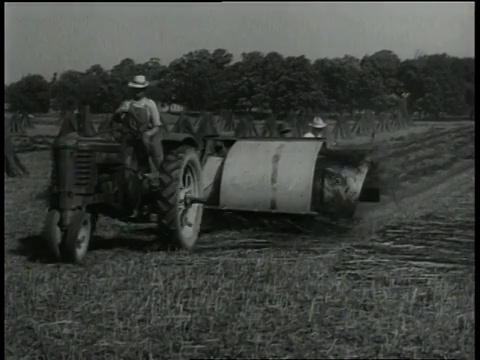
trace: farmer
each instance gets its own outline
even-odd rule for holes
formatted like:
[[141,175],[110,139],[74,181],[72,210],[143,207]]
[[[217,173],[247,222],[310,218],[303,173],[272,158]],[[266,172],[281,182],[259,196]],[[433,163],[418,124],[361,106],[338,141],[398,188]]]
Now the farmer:
[[292,130],[289,126],[289,125],[283,122],[280,122],[277,126],[277,130],[280,136],[280,137],[287,138],[291,138],[292,136],[291,132]]
[[327,124],[321,119],[322,118],[318,116],[313,119],[313,122],[309,124],[311,131],[307,132],[303,137],[306,138],[313,138],[326,139],[326,132]]
[[116,112],[118,114],[130,114],[130,120],[129,127],[137,131],[140,136],[145,147],[157,171],[159,171],[163,160],[163,150],[161,144],[161,140],[164,130],[156,103],[152,100],[146,97],[145,91],[150,84],[143,75],[136,75],[128,85],[130,92],[131,100],[124,101]]

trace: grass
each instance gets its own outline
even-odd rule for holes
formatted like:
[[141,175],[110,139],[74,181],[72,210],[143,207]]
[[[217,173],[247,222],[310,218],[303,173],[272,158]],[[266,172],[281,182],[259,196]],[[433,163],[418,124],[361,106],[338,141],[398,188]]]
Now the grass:
[[15,334],[15,339],[7,340],[6,353],[13,358],[44,356],[59,358],[63,355],[84,358],[111,356],[120,359],[137,359],[150,355],[154,358],[265,358],[269,357],[330,358],[359,356],[371,358],[397,357],[410,358],[435,357],[462,358],[473,350],[474,313],[474,280],[469,279],[460,284],[444,279],[433,278],[422,285],[407,281],[404,277],[386,274],[378,279],[359,283],[357,279],[331,271],[332,265],[322,259],[307,258],[285,261],[270,255],[247,258],[192,258],[186,255],[164,256],[143,255],[129,260],[125,257],[106,259],[87,268],[66,267],[36,267],[8,275],[5,280],[10,286],[5,296],[6,307],[6,336]]
[[[471,247],[473,233],[464,233],[459,224],[474,222],[471,171],[455,175],[450,165],[425,174],[419,185],[436,180],[440,173],[449,180],[402,201],[400,210],[392,205],[377,206],[364,222],[363,229],[350,234],[321,236],[225,231],[205,235],[199,241],[199,248],[191,254],[149,251],[156,235],[151,230],[102,219],[95,242],[84,266],[46,264],[28,257],[39,241],[38,236],[45,216],[44,201],[39,194],[48,186],[49,152],[32,152],[19,155],[31,172],[30,178],[5,180],[5,359],[60,358],[90,359],[95,358],[131,359],[236,358],[474,358],[474,302],[475,284],[472,264],[460,261],[466,252],[461,241],[449,249],[459,261],[454,271],[424,265],[422,251],[404,249],[411,243],[412,234],[397,235],[400,227],[421,228],[426,237],[436,235],[438,246],[428,252],[430,257],[443,256],[447,237],[455,236]],[[441,139],[422,151],[415,150],[419,161],[410,158],[408,149],[391,161],[394,167],[401,163],[408,179],[413,179],[415,172],[453,160]],[[441,238],[438,225],[427,217],[433,214],[442,215],[442,221],[451,227]],[[388,230],[394,235],[394,246],[404,245],[402,252],[388,242]],[[418,143],[408,136],[408,146],[413,149]],[[430,146],[438,147],[437,160],[429,160],[435,153]],[[404,184],[401,191],[408,193],[408,184]],[[420,234],[415,241],[422,243]]]

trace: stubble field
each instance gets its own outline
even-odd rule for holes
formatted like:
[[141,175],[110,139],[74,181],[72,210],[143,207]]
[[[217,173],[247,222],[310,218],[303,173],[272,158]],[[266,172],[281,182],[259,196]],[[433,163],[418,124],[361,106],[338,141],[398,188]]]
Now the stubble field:
[[137,359],[230,358],[339,358],[353,357],[374,358],[474,358],[474,226],[474,128],[472,124],[420,125],[410,132],[379,139],[380,157],[390,165],[392,178],[396,179],[394,197],[390,191],[380,204],[360,205],[358,211],[359,223],[352,230],[296,235],[270,232],[261,229],[223,230],[203,234],[194,253],[166,253],[153,251],[155,236],[153,227],[128,225],[105,219],[101,221],[85,265],[45,264],[36,260],[31,246],[37,241],[45,216],[45,202],[41,196],[48,183],[50,160],[48,151],[27,152],[19,155],[32,174],[26,179],[5,179],[5,353],[7,359],[58,358],[90,359],[95,358]]

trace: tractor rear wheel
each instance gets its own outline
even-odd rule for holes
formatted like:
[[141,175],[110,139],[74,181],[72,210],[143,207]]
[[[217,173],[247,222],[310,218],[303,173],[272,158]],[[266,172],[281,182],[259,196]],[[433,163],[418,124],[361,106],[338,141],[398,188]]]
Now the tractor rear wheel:
[[202,204],[196,204],[186,207],[184,202],[186,193],[195,196],[201,196],[202,188],[202,172],[199,157],[194,148],[185,145],[177,148],[166,155],[162,165],[159,177],[159,188],[157,198],[158,220],[159,235],[166,245],[175,249],[191,249],[195,244],[199,235],[203,210]]

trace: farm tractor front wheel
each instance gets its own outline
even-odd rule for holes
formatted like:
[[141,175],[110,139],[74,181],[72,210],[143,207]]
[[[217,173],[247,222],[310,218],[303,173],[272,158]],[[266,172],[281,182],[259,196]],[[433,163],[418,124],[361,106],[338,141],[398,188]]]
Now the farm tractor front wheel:
[[91,214],[85,211],[78,211],[73,215],[70,223],[67,229],[64,243],[62,249],[62,256],[65,261],[71,263],[82,263],[88,250],[94,227],[94,221]]
[[50,210],[47,214],[45,225],[42,235],[46,249],[47,255],[49,260],[57,262],[61,260],[61,254],[60,250],[64,236],[59,224],[61,216],[59,210]]
[[202,191],[202,173],[200,161],[197,152],[191,146],[181,146],[167,154],[163,162],[159,178],[159,188],[157,198],[159,235],[164,243],[174,249],[185,249],[190,250],[195,244],[199,235],[203,210],[203,205],[197,204],[187,205],[185,200],[187,195],[199,197]]
[[42,236],[45,244],[49,260],[57,262],[62,260],[69,263],[82,263],[87,252],[96,223],[96,216],[84,211],[78,211],[73,214],[66,231],[61,229],[60,224],[61,216],[59,210],[50,210],[47,215],[45,226]]

